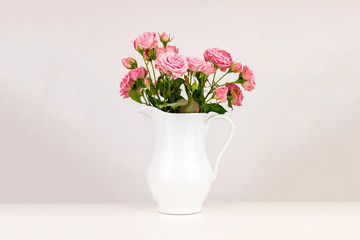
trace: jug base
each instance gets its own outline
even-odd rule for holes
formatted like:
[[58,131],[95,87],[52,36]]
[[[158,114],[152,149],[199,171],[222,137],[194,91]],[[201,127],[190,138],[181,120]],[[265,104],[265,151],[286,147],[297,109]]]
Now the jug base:
[[200,207],[184,209],[174,209],[168,208],[158,207],[158,210],[160,213],[172,215],[187,215],[199,213],[202,211],[202,207],[200,205]]

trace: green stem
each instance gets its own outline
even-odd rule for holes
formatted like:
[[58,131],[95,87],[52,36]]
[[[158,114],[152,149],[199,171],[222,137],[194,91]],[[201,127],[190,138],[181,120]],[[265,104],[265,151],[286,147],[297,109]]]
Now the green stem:
[[229,74],[229,72],[225,73],[221,78],[220,76],[220,80],[219,78],[214,84],[215,76],[216,72],[214,73],[213,84],[212,83],[211,88],[205,98],[206,101],[206,99],[213,90],[217,83],[222,79],[228,74]]
[[233,84],[237,82],[238,81],[232,81],[234,82],[226,83],[219,85],[219,87],[224,86],[229,84]]
[[146,104],[146,105],[150,106],[150,105],[147,101],[147,100],[143,91],[141,91],[141,94],[144,99],[144,100]]
[[217,71],[216,71],[213,76],[212,85],[214,84],[215,80],[215,78]]
[[189,82],[190,89],[189,90],[190,96],[191,98],[193,94],[192,87],[192,81],[193,73],[188,74],[190,75]]
[[[154,78],[154,84],[156,80],[156,78],[155,69],[152,61],[150,61],[152,67]],[[158,98],[161,104],[161,99],[157,91],[156,90],[156,95]]]
[[[151,84],[152,85],[154,85],[154,82],[152,80],[151,73],[148,66],[148,62],[146,62],[146,60],[143,54],[142,57],[146,66],[147,70],[148,71]],[[158,96],[159,104],[162,102],[160,96],[159,97],[157,90],[156,92],[156,88],[155,90],[157,98]],[[154,74],[154,78],[155,76],[155,72],[153,67]],[[152,62],[151,61],[152,68],[153,66]],[[155,79],[154,80],[155,82]]]
[[142,57],[146,66],[148,72],[150,77],[150,81],[151,79],[152,78],[148,67],[148,63],[147,63],[145,58],[143,54]]
[[210,99],[204,102],[204,104],[199,108],[202,108],[205,104],[211,100],[213,99],[211,97]]
[[167,81],[168,79],[168,88],[167,95],[165,95],[169,98],[170,98],[171,101],[171,95],[170,97],[171,92],[170,89],[171,91],[172,80],[171,82],[171,77],[168,77]]
[[215,78],[217,71],[216,71],[213,76],[213,78],[210,89],[206,96],[205,96],[204,100],[206,100],[206,99],[209,95],[213,89],[213,87],[215,84],[214,85],[215,81]]
[[189,101],[190,98],[189,89],[189,88],[184,82],[185,90],[187,91],[185,91],[187,95]]
[[228,72],[226,73],[219,79],[217,80],[219,81],[216,81],[215,85],[223,78],[228,74],[230,73]]
[[154,62],[150,61],[152,67],[154,78],[154,82],[156,79],[155,70],[153,64],[153,63]]

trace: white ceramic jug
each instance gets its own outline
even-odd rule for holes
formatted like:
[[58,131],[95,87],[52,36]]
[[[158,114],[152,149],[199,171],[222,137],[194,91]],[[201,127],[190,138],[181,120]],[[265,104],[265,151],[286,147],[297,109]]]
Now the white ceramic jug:
[[[234,133],[234,124],[230,118],[220,115],[215,115],[208,118],[206,113],[167,113],[153,107],[145,106],[138,111],[144,114],[152,120],[156,128],[156,144],[153,159],[148,169],[147,178],[149,188],[152,195],[159,206],[158,210],[163,213],[172,214],[190,214],[202,211],[202,204],[207,196],[212,183],[216,178],[219,162]],[[214,170],[213,171],[207,158],[205,148],[205,138],[210,121],[221,118],[227,120],[231,126],[231,133],[216,161]]]

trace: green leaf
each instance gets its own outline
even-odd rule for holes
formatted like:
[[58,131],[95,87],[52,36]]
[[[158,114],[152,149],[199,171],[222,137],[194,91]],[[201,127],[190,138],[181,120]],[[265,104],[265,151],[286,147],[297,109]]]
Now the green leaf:
[[157,79],[156,83],[153,84],[155,84],[157,89],[159,89],[160,85],[164,78],[164,75],[160,75]]
[[228,96],[227,102],[228,100],[228,107],[232,109],[233,109],[232,102],[231,104],[231,100]]
[[228,91],[227,95],[228,107],[232,109],[233,111],[233,107],[231,102],[234,98],[230,91]]
[[239,77],[235,82],[235,83],[239,83],[242,84],[246,82],[247,80],[243,78],[242,77],[240,73]]
[[201,76],[201,72],[196,72],[195,75],[196,78],[198,79],[202,78],[199,76]]
[[147,95],[150,102],[153,106],[157,106],[157,102],[155,98],[156,97],[154,97],[150,95],[150,91],[147,91]]
[[220,104],[215,105],[212,109],[212,111],[218,113],[219,114],[223,114],[227,112]]
[[200,91],[197,89],[196,88],[193,92],[192,97],[195,99],[199,99],[202,95],[201,91]]
[[188,102],[188,101],[184,99],[180,99],[176,102],[176,106],[183,106],[187,104]]
[[167,84],[165,82],[161,82],[159,86],[160,91],[160,95],[163,97],[165,97],[165,96],[168,91]]
[[172,86],[171,85],[172,89],[175,89],[180,87],[183,82],[184,84],[184,79],[180,78],[178,78],[174,80],[173,79]]
[[198,113],[200,109],[199,106],[199,105],[192,97],[185,106],[180,107],[180,112],[183,113]]
[[215,105],[217,104],[215,103],[208,103],[210,104],[206,104],[202,107],[203,111],[203,112],[207,113],[211,112],[211,110],[214,106]]
[[181,95],[182,89],[181,88],[177,88],[176,91],[175,89],[173,93],[172,91],[172,96],[174,97],[175,101],[180,100],[178,99],[183,99],[183,97]]
[[220,104],[216,103],[212,103],[208,104],[205,104],[203,108],[203,112],[207,113],[211,112],[215,112],[219,114],[223,114],[227,112]]
[[139,103],[142,103],[141,98],[139,97],[141,97],[140,93],[136,90],[130,90],[129,93],[130,98],[131,98],[135,101]]
[[131,68],[134,69],[138,67],[136,60],[135,62],[131,64]]
[[140,79],[137,79],[135,83],[135,87],[133,88],[144,88],[147,86],[144,84],[144,80],[139,78]]
[[197,86],[196,82],[195,84],[194,82],[192,85],[192,91],[196,90]]
[[156,58],[156,48],[154,48],[150,50],[148,54],[149,54],[149,61],[155,60]]
[[179,99],[177,102],[173,103],[166,103],[162,105],[158,106],[160,107],[162,107],[160,108],[171,106],[169,107],[175,108],[177,107],[186,105],[188,102],[187,100],[183,99]]

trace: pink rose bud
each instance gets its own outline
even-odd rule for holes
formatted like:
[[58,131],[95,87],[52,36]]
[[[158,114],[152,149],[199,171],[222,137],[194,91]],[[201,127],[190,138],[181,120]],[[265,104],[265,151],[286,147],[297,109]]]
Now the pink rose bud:
[[150,80],[148,78],[144,78],[144,84],[146,85],[150,85]]
[[243,95],[241,89],[235,84],[228,84],[225,86],[229,89],[231,96],[231,104],[235,106],[242,106]]
[[224,86],[223,87],[215,88],[217,89],[213,90],[214,96],[217,100],[220,100],[220,102],[226,102],[227,100],[227,96],[228,88]]
[[170,41],[170,38],[168,34],[164,32],[164,34],[163,32],[160,36],[160,41],[164,43],[166,43]]
[[242,64],[240,63],[235,63],[235,64],[231,66],[230,71],[231,69],[231,72],[237,73],[241,73],[242,71]]
[[255,89],[255,78],[251,69],[246,66],[245,65],[241,74],[242,78],[246,81],[241,84],[246,91],[250,91]]
[[122,60],[122,64],[123,64],[125,68],[129,69],[133,69],[137,67],[137,63],[135,59],[130,57],[126,58],[123,58]]
[[138,68],[132,69],[128,74],[131,79],[135,81],[138,79],[144,78],[147,74],[148,72],[144,67],[140,67]]

